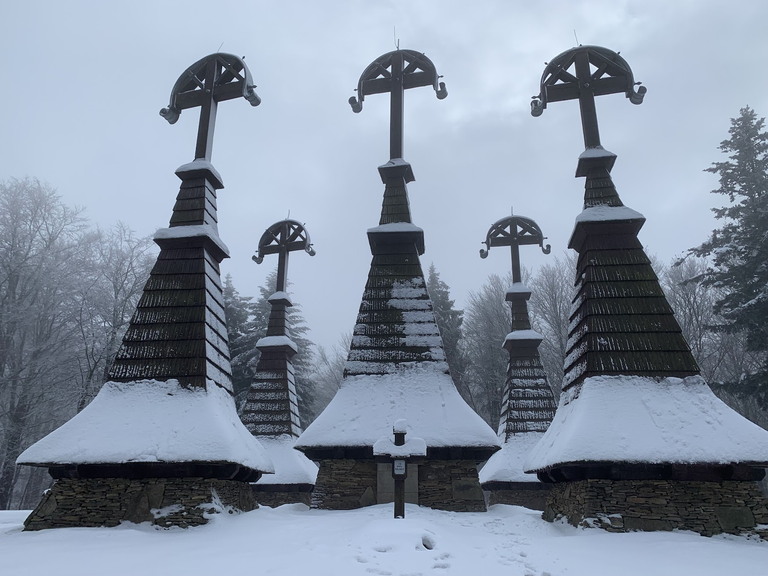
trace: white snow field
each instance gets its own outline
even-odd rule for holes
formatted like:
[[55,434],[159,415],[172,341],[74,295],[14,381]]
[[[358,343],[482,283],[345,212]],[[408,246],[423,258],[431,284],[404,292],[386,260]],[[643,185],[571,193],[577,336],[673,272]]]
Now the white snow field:
[[768,575],[768,543],[735,536],[704,537],[688,532],[660,532],[612,534],[599,529],[575,528],[563,523],[547,523],[540,518],[540,513],[516,506],[493,505],[487,513],[460,513],[437,511],[407,504],[405,520],[394,520],[392,505],[381,505],[350,511],[319,511],[297,504],[233,515],[217,514],[207,526],[188,529],[156,529],[146,525],[125,524],[116,528],[73,528],[27,533],[20,530],[28,511],[0,511],[0,565],[5,576],[165,575],[256,574],[278,576],[415,575],[518,576],[721,576],[725,575],[762,576]]

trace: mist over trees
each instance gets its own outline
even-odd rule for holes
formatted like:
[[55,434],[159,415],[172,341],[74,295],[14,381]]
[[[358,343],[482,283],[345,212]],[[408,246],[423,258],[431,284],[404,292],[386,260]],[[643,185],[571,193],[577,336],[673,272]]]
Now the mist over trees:
[[45,469],[16,468],[15,460],[25,448],[72,417],[92,399],[102,384],[149,272],[152,258],[148,254],[149,240],[137,238],[121,223],[108,230],[95,229],[85,218],[81,209],[68,207],[51,187],[34,178],[0,181],[0,508],[34,506],[50,480]]

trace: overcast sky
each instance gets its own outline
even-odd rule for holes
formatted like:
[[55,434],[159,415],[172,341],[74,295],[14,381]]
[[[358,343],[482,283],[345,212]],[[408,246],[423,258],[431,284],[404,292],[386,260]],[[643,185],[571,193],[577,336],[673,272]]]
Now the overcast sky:
[[768,4],[765,0],[498,1],[186,1],[78,2],[1,0],[0,5],[0,52],[4,81],[0,97],[0,178],[35,176],[56,188],[67,203],[85,206],[87,217],[105,227],[121,219],[143,236],[167,225],[179,185],[174,169],[193,159],[198,112],[188,109],[172,127],[157,114],[168,102],[172,86],[187,66],[218,49],[245,57],[263,104],[254,109],[242,98],[219,106],[212,160],[226,184],[219,194],[220,234],[233,256],[221,265],[243,295],[254,295],[277,260],[256,266],[250,258],[265,227],[289,215],[305,223],[318,254],[293,253],[289,273],[293,293],[318,343],[331,345],[353,327],[371,259],[365,230],[378,224],[383,188],[376,167],[388,161],[388,95],[368,96],[361,114],[354,114],[347,103],[364,69],[375,58],[394,49],[393,27],[402,47],[426,53],[443,77],[450,95],[440,102],[429,87],[406,91],[404,158],[411,163],[417,180],[409,185],[413,221],[425,230],[424,270],[433,261],[461,308],[491,273],[506,274],[510,255],[497,248],[484,261],[477,255],[490,224],[511,211],[537,220],[553,249],[547,258],[535,246],[521,249],[522,264],[533,270],[564,250],[583,201],[583,179],[574,179],[577,156],[584,150],[577,102],[552,103],[540,118],[530,116],[529,98],[537,93],[545,63],[577,42],[619,50],[648,91],[644,104],[636,107],[621,95],[599,97],[597,107],[603,146],[619,155],[613,175],[623,202],[648,218],[639,238],[663,263],[702,242],[715,225],[710,209],[724,200],[708,192],[717,186],[716,177],[701,170],[723,158],[717,147],[741,107],[748,105],[767,116]]

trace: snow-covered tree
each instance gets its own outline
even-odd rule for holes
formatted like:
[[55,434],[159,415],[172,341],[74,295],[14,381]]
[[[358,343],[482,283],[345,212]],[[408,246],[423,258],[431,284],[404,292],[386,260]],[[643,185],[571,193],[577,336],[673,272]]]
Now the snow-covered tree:
[[711,192],[727,196],[729,205],[713,209],[716,218],[722,223],[703,244],[691,250],[692,254],[711,258],[711,264],[702,277],[705,284],[722,290],[713,308],[722,321],[718,329],[731,333],[744,333],[748,350],[763,353],[763,362],[758,371],[745,377],[733,390],[740,395],[754,394],[764,403],[768,403],[768,283],[768,195],[768,134],[765,130],[764,118],[759,118],[752,108],[741,108],[739,117],[731,120],[730,137],[719,144],[719,149],[729,157],[726,161],[715,162],[705,170],[719,176],[719,187]]
[[503,343],[511,328],[511,314],[509,306],[505,299],[507,290],[512,283],[511,273],[504,278],[492,273],[478,292],[470,292],[464,314],[463,335],[460,346],[466,360],[465,383],[469,396],[469,402],[478,414],[495,429],[498,424],[500,413],[503,387],[506,379],[506,371],[509,358],[508,352],[503,348]]
[[431,299],[438,327],[442,340],[447,362],[455,384],[461,393],[466,396],[464,383],[465,363],[459,344],[462,334],[463,311],[454,307],[455,301],[450,298],[450,288],[440,277],[433,263],[429,267],[427,282],[427,289]]
[[539,347],[539,353],[551,388],[556,399],[559,398],[562,385],[563,369],[567,348],[570,309],[573,296],[574,275],[576,270],[575,253],[565,253],[562,258],[555,257],[553,261],[542,265],[537,272],[528,282],[532,294],[529,303],[529,314],[533,328],[545,337]]
[[87,259],[93,240],[79,209],[66,207],[52,188],[34,179],[0,181],[0,509],[8,508],[12,501],[17,478],[15,461],[23,449],[74,414],[74,406],[66,404],[74,396],[72,382],[77,369],[76,360],[78,355],[75,293],[84,279],[80,271]]
[[[233,385],[237,400],[244,399],[254,375],[261,354],[255,347],[259,339],[266,335],[271,307],[268,299],[273,294],[276,284],[277,268],[266,277],[264,285],[259,287],[259,296],[255,299],[249,296],[243,298],[234,287],[231,276],[226,275],[224,285],[225,312],[227,316],[228,333],[233,374]],[[287,324],[290,338],[297,344],[298,352],[293,358],[300,415],[304,427],[317,416],[312,407],[314,403],[314,388],[310,375],[314,369],[314,344],[305,336],[309,330],[301,313],[301,305],[295,302],[287,310]]]
[[138,238],[132,230],[121,221],[111,228],[94,232],[91,252],[81,266],[81,281],[73,295],[77,302],[75,323],[77,328],[79,351],[77,357],[78,367],[77,382],[78,386],[77,411],[82,410],[96,395],[107,378],[108,373],[155,260],[151,250],[154,245],[149,237]]

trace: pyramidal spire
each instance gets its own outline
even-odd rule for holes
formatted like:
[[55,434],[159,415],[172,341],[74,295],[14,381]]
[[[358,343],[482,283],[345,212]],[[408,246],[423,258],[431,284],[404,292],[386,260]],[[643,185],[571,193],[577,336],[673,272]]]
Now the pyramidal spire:
[[308,505],[318,470],[316,465],[292,447],[302,431],[292,359],[298,352],[297,344],[291,339],[288,324],[288,310],[293,304],[287,292],[288,259],[291,252],[302,250],[312,256],[316,255],[305,226],[294,220],[287,219],[276,223],[266,230],[259,241],[258,252],[252,259],[259,265],[268,254],[278,254],[278,263],[275,291],[268,299],[271,308],[266,335],[255,344],[260,353],[253,381],[250,386],[240,416],[247,429],[258,439],[275,465],[275,473],[264,476],[251,486],[258,503],[272,506],[300,502]]
[[402,158],[402,97],[404,88],[432,85],[441,99],[446,93],[433,64],[425,55],[409,50],[399,50],[381,56],[365,70],[358,85],[358,97],[349,99],[354,111],[360,112],[365,95],[389,91],[391,95],[390,161],[378,169],[386,188],[379,225],[367,231],[372,260],[340,389],[327,407],[301,436],[295,446],[320,465],[312,503],[323,508],[350,508],[392,501],[394,488],[390,473],[391,463],[376,463],[372,446],[383,437],[391,437],[393,423],[403,419],[409,423],[408,433],[425,440],[428,458],[420,464],[409,464],[405,488],[407,501],[437,508],[460,510],[485,510],[483,495],[478,482],[476,464],[498,449],[498,441],[491,428],[461,399],[451,378],[419,258],[424,252],[424,233],[411,219],[406,184],[414,179],[412,169]]
[[530,218],[512,215],[496,222],[490,228],[485,241],[487,248],[480,251],[481,258],[487,258],[491,247],[509,246],[512,259],[512,285],[505,296],[511,307],[511,331],[506,337],[503,345],[509,354],[506,379],[503,389],[498,435],[502,442],[502,450],[494,454],[482,468],[479,477],[483,489],[490,493],[489,503],[520,505],[543,510],[547,486],[538,481],[537,477],[523,472],[523,461],[528,451],[539,441],[551,422],[555,412],[555,401],[542,365],[538,349],[543,337],[531,328],[527,304],[532,291],[522,282],[519,249],[520,245],[538,245],[544,254],[550,254],[550,245],[544,246],[544,236],[539,226]]
[[[73,526],[116,525],[125,520],[184,526],[207,523],[204,513],[217,497],[239,509],[252,509],[253,500],[248,483],[274,470],[264,449],[238,420],[232,395],[230,361],[219,265],[229,252],[219,237],[216,210],[216,190],[223,188],[222,179],[210,163],[217,102],[243,96],[253,105],[260,103],[243,59],[227,54],[212,54],[190,66],[175,84],[169,105],[160,114],[173,124],[183,109],[201,107],[195,159],[175,171],[182,181],[169,226],[154,234],[160,251],[109,374],[110,379],[89,406],[61,427],[32,446],[20,456],[17,463],[47,467],[57,482],[28,520],[26,529]],[[169,510],[167,514],[152,514],[157,509]]]
[[[768,458],[768,433],[733,411],[715,396],[699,374],[699,370],[637,235],[646,218],[621,203],[609,173],[617,157],[600,146],[593,97],[622,91],[634,103],[640,103],[645,90],[636,92],[630,67],[618,54],[601,47],[581,46],[560,54],[547,67],[541,81],[542,91],[531,110],[535,115],[544,109],[547,101],[578,99],[581,107],[586,149],[579,159],[577,176],[586,178],[584,209],[577,217],[569,244],[578,254],[562,395],[551,426],[525,459],[525,471],[535,472],[542,481],[553,484],[543,517],[550,520],[563,515],[573,524],[587,524],[590,517],[611,531],[686,529],[709,535],[725,531],[759,530],[766,503],[753,482],[763,477]],[[723,518],[724,510],[737,511],[743,519],[737,527]],[[701,501],[713,503],[708,511],[702,512]]]

